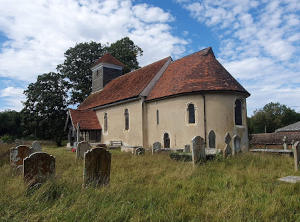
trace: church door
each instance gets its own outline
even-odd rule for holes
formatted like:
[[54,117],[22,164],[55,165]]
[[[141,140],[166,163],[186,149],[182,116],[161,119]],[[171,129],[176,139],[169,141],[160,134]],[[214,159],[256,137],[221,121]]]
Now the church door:
[[168,133],[164,133],[164,148],[170,148],[170,141],[169,134]]

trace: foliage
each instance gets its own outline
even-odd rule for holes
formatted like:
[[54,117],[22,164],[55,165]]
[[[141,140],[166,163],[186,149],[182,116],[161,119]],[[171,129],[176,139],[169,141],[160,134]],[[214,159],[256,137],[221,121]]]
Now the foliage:
[[95,62],[98,59],[102,56],[107,52],[111,53],[115,57],[126,65],[124,72],[125,73],[135,69],[139,68],[138,64],[137,57],[138,56],[142,55],[142,49],[133,43],[134,42],[127,37],[122,39],[115,42],[110,45],[102,45],[101,43],[93,42],[86,42],[77,44],[73,47],[69,48],[64,54],[65,58],[64,63],[57,66],[57,70],[65,77],[68,79],[69,83],[68,87],[71,91],[71,96],[70,103],[73,104],[81,103],[91,92],[92,86],[92,73],[90,68]]
[[66,82],[63,78],[61,74],[51,72],[41,75],[39,75],[35,83],[31,83],[28,87],[24,92],[26,96],[26,100],[24,103],[24,109],[21,111],[24,115],[24,121],[26,126],[27,134],[33,133],[36,137],[46,139],[50,139],[54,138],[57,144],[60,146],[64,135],[64,125],[66,116],[67,106],[67,93],[64,89]]
[[6,134],[13,136],[18,137],[22,136],[23,129],[22,122],[22,114],[18,112],[9,110],[1,112],[0,113],[0,136],[2,136]]
[[1,141],[4,143],[13,143],[14,141],[14,137],[10,135],[5,135],[1,137]]
[[105,50],[105,46],[101,45],[101,43],[93,42],[86,42],[77,44],[73,47],[69,48],[64,54],[65,58],[64,63],[57,66],[57,70],[66,78],[67,78],[70,83],[67,87],[71,89],[71,98],[70,100],[71,104],[81,103],[91,92],[92,80],[92,73],[90,69],[92,65],[96,60],[104,54]]
[[279,103],[271,103],[273,102],[266,104],[263,108],[255,111],[253,116],[252,117],[248,119],[248,125],[250,134],[251,133],[264,133],[266,128],[267,133],[273,132],[277,129],[296,122],[300,120],[300,114],[298,113],[294,110],[286,106]]
[[0,190],[4,191],[0,197],[0,217],[2,221],[296,221],[300,219],[300,184],[287,184],[276,180],[280,177],[294,174],[292,157],[284,156],[242,154],[235,157],[214,161],[209,161],[196,167],[192,166],[190,162],[178,162],[170,159],[167,154],[160,154],[152,155],[148,153],[144,156],[134,156],[116,151],[112,151],[111,181],[109,186],[96,189],[90,188],[82,189],[82,183],[83,161],[74,162],[74,154],[64,149],[43,148],[46,152],[56,156],[56,181],[49,181],[31,195],[25,196],[26,188],[21,177],[13,175],[8,164],[3,165],[0,169]]
[[139,68],[139,65],[136,57],[144,55],[142,49],[138,46],[134,44],[134,42],[127,37],[126,37],[113,43],[108,47],[107,46],[107,51],[113,56],[126,65],[124,68],[124,73],[126,73]]

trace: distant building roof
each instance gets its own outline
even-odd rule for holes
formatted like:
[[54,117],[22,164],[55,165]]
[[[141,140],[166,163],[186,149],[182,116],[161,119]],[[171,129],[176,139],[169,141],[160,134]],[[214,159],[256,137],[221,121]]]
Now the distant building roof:
[[278,145],[283,144],[283,139],[285,135],[286,137],[286,143],[291,144],[291,143],[294,139],[294,142],[299,141],[300,141],[300,132],[279,132],[277,133],[265,133],[255,134],[251,134],[250,139],[250,141],[249,141],[251,145]]
[[110,54],[108,53],[105,54],[94,63],[92,67],[93,67],[99,64],[100,63],[104,63],[117,65],[123,67],[125,67],[125,65],[117,59]]
[[96,112],[92,110],[79,110],[69,109],[69,113],[72,123],[75,128],[77,128],[77,123],[79,123],[79,128],[82,130],[100,130],[101,128],[101,126],[96,115]]
[[274,131],[277,132],[284,132],[299,131],[300,133],[300,121],[297,122],[284,127],[280,128]]

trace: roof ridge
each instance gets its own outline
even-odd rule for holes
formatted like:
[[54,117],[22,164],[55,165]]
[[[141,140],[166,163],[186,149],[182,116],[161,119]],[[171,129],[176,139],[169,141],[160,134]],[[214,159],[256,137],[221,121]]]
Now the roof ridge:
[[192,56],[201,52],[207,51],[206,52],[206,53],[201,56],[204,56],[209,54],[210,51],[214,57],[215,57],[211,46],[208,47],[203,49],[202,49],[193,53],[187,55],[178,59],[173,61],[174,62],[179,61],[185,58]]

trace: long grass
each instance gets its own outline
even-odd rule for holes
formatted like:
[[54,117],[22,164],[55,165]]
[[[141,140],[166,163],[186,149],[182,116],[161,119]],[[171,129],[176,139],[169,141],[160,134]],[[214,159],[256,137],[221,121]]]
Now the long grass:
[[7,221],[295,221],[300,220],[300,184],[289,184],[278,181],[279,177],[298,174],[293,172],[293,158],[286,156],[247,153],[226,159],[211,160],[194,168],[189,162],[177,162],[170,159],[168,155],[162,154],[139,156],[113,151],[112,156],[111,181],[109,186],[97,189],[91,188],[82,188],[83,161],[75,161],[75,155],[66,149],[53,147],[43,149],[56,157],[56,179],[48,182],[35,192],[26,190],[21,176],[15,175],[7,162],[0,167],[0,221]]

